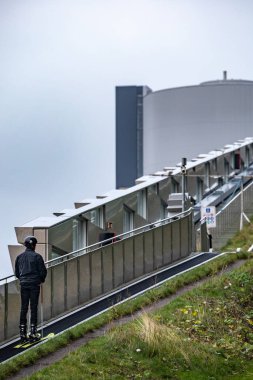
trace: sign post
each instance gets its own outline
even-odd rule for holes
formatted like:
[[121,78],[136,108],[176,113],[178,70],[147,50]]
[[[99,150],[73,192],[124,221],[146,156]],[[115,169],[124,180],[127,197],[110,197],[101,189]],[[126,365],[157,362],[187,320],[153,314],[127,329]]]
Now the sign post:
[[202,207],[201,210],[201,219],[206,221],[206,223],[207,229],[211,228],[215,228],[216,226],[216,207],[214,206],[210,206],[206,207]]
[[216,226],[216,210],[215,206],[209,206],[205,207],[202,207],[201,210],[201,220],[206,222],[207,233],[209,241],[209,252],[211,252],[213,251],[212,242],[212,236],[210,232],[210,228],[215,228]]

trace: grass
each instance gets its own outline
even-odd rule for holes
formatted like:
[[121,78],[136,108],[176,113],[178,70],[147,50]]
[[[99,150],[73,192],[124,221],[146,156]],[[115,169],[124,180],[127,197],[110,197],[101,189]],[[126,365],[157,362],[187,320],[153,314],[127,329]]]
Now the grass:
[[[125,315],[129,315],[158,300],[173,294],[179,289],[204,277],[209,277],[209,281],[206,285],[191,292],[186,296],[178,298],[170,304],[153,315],[144,314],[135,322],[114,329],[103,337],[90,342],[86,345],[60,362],[31,377],[33,379],[45,379],[52,377],[62,379],[77,378],[94,379],[195,379],[223,379],[229,369],[231,377],[237,374],[238,366],[246,368],[252,353],[251,340],[252,328],[251,324],[253,316],[250,309],[252,305],[250,291],[253,285],[251,279],[251,260],[247,260],[246,266],[240,271],[232,271],[234,278],[227,274],[217,277],[213,277],[217,272],[224,269],[239,258],[250,258],[246,251],[239,254],[228,254],[166,282],[158,288],[147,292],[141,296],[117,306],[97,317],[80,325],[36,348],[6,363],[0,365],[0,380],[16,373],[23,367],[33,364],[40,358],[46,356],[76,339]],[[253,230],[251,224],[242,231],[243,239],[240,234],[235,236],[235,242],[230,241],[225,250],[234,250],[238,245],[243,243],[245,250],[253,242]],[[242,304],[234,301],[242,299]],[[244,342],[240,346],[236,341]]]
[[183,379],[236,379],[240,374],[240,379],[246,379],[248,374],[247,369],[252,370],[251,361],[253,357],[253,336],[252,331],[253,319],[253,297],[252,293],[253,279],[253,260],[248,260],[241,268],[211,279],[205,284],[176,299],[156,312],[148,314],[143,312],[140,317],[130,323],[114,328],[107,334],[90,342],[69,355],[59,362],[33,375],[29,379],[67,379],[71,378],[80,379]]
[[224,248],[227,250],[233,250],[237,248],[241,248],[241,250],[247,252],[248,248],[253,244],[253,218],[251,218],[251,223],[244,226],[242,230],[237,232],[233,238],[229,240]]
[[[141,317],[137,321],[133,328],[134,336],[138,342],[143,342],[143,345],[145,348],[147,356],[152,357],[159,355],[168,356],[171,358],[174,356],[178,356],[184,361],[189,364],[190,363],[189,346],[188,341],[184,341],[183,337],[179,330],[176,329],[169,325],[160,322],[146,313],[143,313]],[[141,352],[140,348],[137,352]]]

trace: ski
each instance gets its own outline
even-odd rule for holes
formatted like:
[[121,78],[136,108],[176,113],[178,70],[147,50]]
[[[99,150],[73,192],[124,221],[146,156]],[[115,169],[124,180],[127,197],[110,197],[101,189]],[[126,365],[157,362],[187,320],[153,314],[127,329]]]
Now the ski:
[[14,346],[14,348],[28,348],[33,345],[37,345],[36,344],[41,342],[42,341],[47,340],[54,337],[55,335],[54,333],[50,333],[44,337],[41,337],[40,339],[33,342],[29,342],[29,341],[23,343],[17,344],[19,345]]

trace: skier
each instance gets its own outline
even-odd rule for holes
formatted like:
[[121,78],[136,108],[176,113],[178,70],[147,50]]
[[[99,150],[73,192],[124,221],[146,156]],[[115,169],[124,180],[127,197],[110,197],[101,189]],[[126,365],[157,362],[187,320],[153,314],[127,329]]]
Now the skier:
[[[40,339],[40,335],[37,331],[37,323],[38,303],[40,291],[40,285],[46,280],[47,271],[42,256],[35,251],[37,240],[34,236],[28,236],[25,238],[24,245],[27,249],[17,257],[15,263],[15,276],[19,279],[21,288],[21,300],[20,323],[19,327],[20,329],[20,338],[22,343],[28,341],[36,341]],[[30,327],[30,333],[27,337],[27,315],[29,304],[30,303],[31,316]]]

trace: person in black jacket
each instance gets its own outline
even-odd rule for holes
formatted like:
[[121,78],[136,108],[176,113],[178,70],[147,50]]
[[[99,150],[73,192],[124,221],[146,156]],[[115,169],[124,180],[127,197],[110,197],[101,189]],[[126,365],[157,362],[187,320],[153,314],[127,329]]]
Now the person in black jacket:
[[102,241],[101,246],[104,246],[110,244],[116,240],[112,238],[116,237],[115,236],[115,232],[113,230],[112,226],[112,222],[107,222],[106,229],[102,231],[99,235],[99,240],[101,243]]
[[[28,340],[33,341],[38,340],[40,336],[37,332],[37,313],[40,290],[40,285],[46,280],[47,271],[42,256],[35,251],[37,240],[34,236],[29,236],[25,238],[24,244],[27,249],[17,257],[15,263],[15,276],[19,279],[21,288],[21,300],[20,323],[20,338],[22,343]],[[30,324],[31,330],[28,338],[27,336],[27,314],[29,306],[30,302],[31,319]]]

